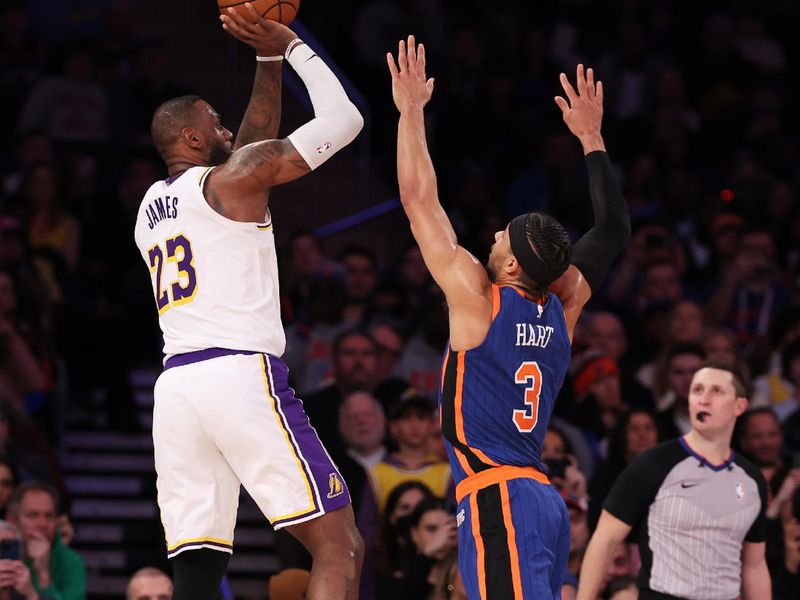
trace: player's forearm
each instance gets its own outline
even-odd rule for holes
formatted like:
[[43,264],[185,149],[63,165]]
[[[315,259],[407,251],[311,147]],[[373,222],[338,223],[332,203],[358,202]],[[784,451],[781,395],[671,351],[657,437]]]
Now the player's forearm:
[[289,140],[301,155],[311,169],[317,168],[336,152],[351,142],[363,127],[364,121],[362,115],[350,100],[341,84],[333,73],[316,53],[306,45],[302,43],[289,50],[288,61],[305,85],[313,106],[315,118],[288,136]]
[[582,563],[576,600],[596,600],[602,588],[609,558],[613,544],[611,541],[605,541],[595,535],[591,540],[586,550]]
[[413,204],[438,203],[437,184],[435,172],[427,145],[423,110],[421,106],[405,110],[400,116],[398,124],[398,143],[397,147],[398,181],[401,201],[404,207]]
[[772,598],[771,580],[767,565],[765,560],[761,560],[757,565],[744,565],[742,571],[742,600],[757,600],[767,598]]
[[281,73],[282,61],[272,61],[270,62],[258,62],[250,99],[237,135],[235,147],[237,149],[247,144],[258,141],[277,138],[281,113]]
[[622,251],[630,237],[631,227],[627,204],[623,196],[621,187],[607,153],[598,149],[587,155],[586,160],[589,176],[590,193],[595,220],[594,226],[576,242],[573,251],[573,262],[584,276],[593,292],[598,289],[615,257]]

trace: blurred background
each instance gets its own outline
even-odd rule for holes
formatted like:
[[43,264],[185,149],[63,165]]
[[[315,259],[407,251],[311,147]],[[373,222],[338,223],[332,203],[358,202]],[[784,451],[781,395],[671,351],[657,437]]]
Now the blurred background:
[[[464,246],[485,262],[495,232],[520,213],[538,209],[555,215],[576,238],[593,223],[587,177],[579,143],[568,132],[554,103],[560,71],[573,78],[577,62],[592,66],[605,86],[604,136],[630,208],[634,235],[575,331],[574,364],[556,407],[554,443],[564,442],[552,461],[573,457],[565,493],[580,497],[567,504],[591,524],[615,476],[636,453],[687,430],[685,400],[692,371],[706,356],[732,362],[746,371],[758,414],[742,420],[737,445],[763,468],[775,497],[782,488],[800,449],[800,214],[798,191],[800,4],[793,0],[728,1],[642,0],[532,2],[468,0],[304,0],[294,28],[332,67],[367,120],[361,136],[320,170],[272,192],[270,204],[278,243],[288,364],[297,390],[314,407],[335,391],[336,401],[310,417],[329,447],[352,448],[347,411],[339,407],[356,390],[377,398],[381,414],[361,429],[378,429],[380,444],[402,452],[403,440],[384,430],[385,413],[410,393],[435,400],[439,363],[448,334],[443,301],[416,249],[396,197],[395,159],[396,119],[384,54],[411,32],[426,46],[436,89],[425,118],[442,201]],[[132,240],[135,215],[145,190],[166,172],[149,141],[149,122],[156,105],[179,94],[197,93],[210,102],[234,133],[248,101],[254,68],[253,52],[223,32],[212,0],[4,0],[0,10],[0,350],[0,472],[8,468],[9,491],[22,480],[44,480],[60,490],[58,512],[69,516],[69,527],[59,530],[86,565],[90,598],[122,597],[130,573],[148,564],[166,569],[149,434],[153,383],[160,370],[161,343],[148,272]],[[265,598],[270,573],[304,564],[271,531],[245,493],[228,580],[237,598]],[[769,556],[775,575],[796,581],[800,541],[796,516],[776,508]],[[284,67],[282,136],[312,117],[311,107],[301,82]],[[355,328],[361,336],[363,355],[352,364],[333,350]],[[431,453],[438,452],[431,421]]]

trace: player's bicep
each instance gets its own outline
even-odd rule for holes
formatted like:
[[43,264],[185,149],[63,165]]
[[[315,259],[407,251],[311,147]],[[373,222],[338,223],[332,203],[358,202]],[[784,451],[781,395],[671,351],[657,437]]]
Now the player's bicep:
[[246,145],[231,155],[224,168],[240,182],[239,187],[250,188],[260,191],[298,178],[312,170],[290,141],[285,138],[257,142]]
[[449,302],[463,292],[481,292],[489,282],[484,267],[468,252],[459,245],[454,231],[447,215],[439,202],[422,204],[409,203],[404,208],[410,222],[413,235],[419,247],[426,265],[436,283],[440,286],[448,298]]

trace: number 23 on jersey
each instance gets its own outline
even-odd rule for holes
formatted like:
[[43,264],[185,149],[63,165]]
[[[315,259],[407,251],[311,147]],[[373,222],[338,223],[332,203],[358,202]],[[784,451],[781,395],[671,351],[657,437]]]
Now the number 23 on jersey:
[[[197,280],[190,240],[182,234],[166,240],[164,244],[166,253],[160,244],[153,246],[148,252],[150,271],[155,275],[154,284],[155,297],[159,315],[163,314],[172,306],[178,306],[191,302],[195,297],[197,290]],[[163,279],[165,260],[169,263],[177,262],[178,278],[164,286]]]
[[520,365],[515,374],[515,383],[525,385],[524,396],[525,409],[515,409],[513,412],[513,421],[517,429],[522,433],[528,433],[532,431],[538,422],[538,414],[539,400],[541,391],[542,375],[541,371],[537,363],[533,361],[525,361]]

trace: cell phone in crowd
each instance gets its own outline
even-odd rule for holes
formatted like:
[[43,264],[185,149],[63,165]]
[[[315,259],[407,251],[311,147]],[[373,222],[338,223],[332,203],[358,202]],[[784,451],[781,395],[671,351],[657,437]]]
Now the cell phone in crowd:
[[20,542],[16,539],[6,539],[4,540],[0,540],[0,559],[15,560],[20,560]]

